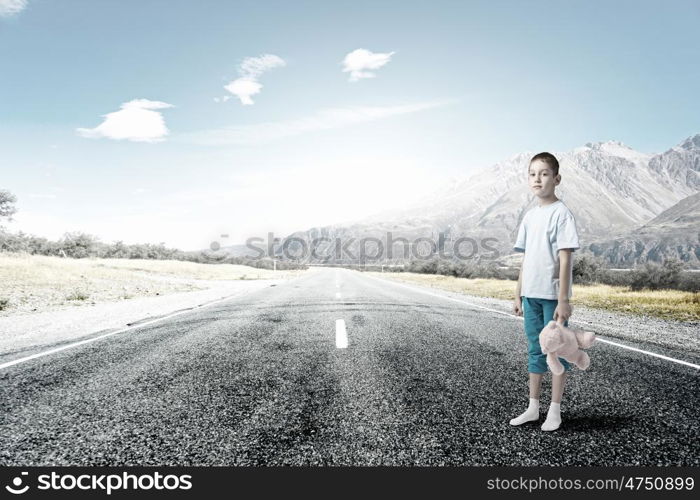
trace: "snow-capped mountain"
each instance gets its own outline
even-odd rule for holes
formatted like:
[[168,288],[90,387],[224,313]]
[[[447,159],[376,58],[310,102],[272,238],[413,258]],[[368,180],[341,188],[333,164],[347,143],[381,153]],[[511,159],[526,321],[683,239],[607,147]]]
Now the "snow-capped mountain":
[[675,185],[679,183],[684,184],[691,190],[694,191],[700,190],[700,134],[690,137],[677,146],[660,155],[657,155],[650,159],[649,168],[656,173],[663,183],[669,186]]
[[[575,215],[583,253],[591,250],[591,246],[630,235],[682,200],[698,192],[700,188],[700,133],[685,140],[662,154],[650,154],[637,151],[618,141],[590,143],[567,152],[553,152],[559,160],[562,179],[556,193]],[[381,213],[349,225],[338,225],[315,228],[290,235],[310,241],[315,237],[342,238],[382,237],[389,230],[395,237],[416,238],[420,236],[431,237],[436,240],[440,232],[451,238],[469,237],[482,241],[486,238],[495,238],[488,246],[497,248],[501,257],[512,254],[512,245],[523,215],[537,203],[527,184],[527,165],[534,152],[522,152],[462,179],[451,179],[443,188],[408,206]],[[659,228],[653,224],[647,227],[652,240]]]

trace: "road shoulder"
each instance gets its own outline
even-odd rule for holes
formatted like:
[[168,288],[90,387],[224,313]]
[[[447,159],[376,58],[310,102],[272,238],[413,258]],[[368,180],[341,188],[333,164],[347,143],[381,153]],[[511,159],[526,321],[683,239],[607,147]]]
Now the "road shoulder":
[[94,334],[105,333],[176,312],[197,307],[203,304],[227,297],[233,298],[243,296],[266,287],[279,285],[287,280],[281,279],[245,280],[210,282],[211,288],[197,291],[175,293],[162,296],[137,298],[118,302],[101,303],[93,305],[26,314],[19,314],[0,318],[0,359],[6,360],[24,352],[44,346],[51,346],[88,337]]

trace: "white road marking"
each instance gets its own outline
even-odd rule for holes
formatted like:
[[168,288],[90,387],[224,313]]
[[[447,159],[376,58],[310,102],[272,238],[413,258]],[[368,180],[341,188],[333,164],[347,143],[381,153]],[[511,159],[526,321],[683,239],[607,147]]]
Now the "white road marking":
[[336,292],[335,294],[335,298],[338,299],[342,298],[341,297],[341,293],[340,292]]
[[239,294],[229,296],[188,309],[176,312],[172,314],[129,326],[124,328],[88,339],[76,342],[56,348],[34,354],[26,357],[13,360],[0,365],[0,370],[35,359],[86,344],[97,341],[110,336],[148,325],[199,309],[205,308],[223,301],[240,296]]
[[343,319],[336,319],[336,348],[348,348],[348,341],[345,322]]
[[659,354],[648,351],[643,350],[611,341],[600,337],[601,336],[596,335],[596,342],[601,342],[616,346],[622,348],[630,350],[648,355],[669,361],[684,365],[691,367],[695,369],[700,369],[700,365],[698,365]]
[[[467,301],[438,294],[402,283],[365,275],[366,276],[385,283],[389,283],[428,295],[461,303],[474,307],[518,319],[524,321],[523,317],[501,311],[476,304],[471,303]],[[621,348],[641,353],[700,370],[700,365],[695,364],[656,353],[640,349],[615,342],[603,338],[596,333],[596,341],[602,342],[608,344]],[[577,323],[587,324],[596,327],[592,323],[576,320]]]

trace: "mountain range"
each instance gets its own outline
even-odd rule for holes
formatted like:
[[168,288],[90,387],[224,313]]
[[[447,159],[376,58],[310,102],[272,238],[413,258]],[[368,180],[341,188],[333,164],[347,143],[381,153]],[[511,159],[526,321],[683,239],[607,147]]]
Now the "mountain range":
[[[580,253],[601,256],[613,267],[631,267],[639,263],[675,257],[687,263],[690,268],[700,268],[700,250],[698,239],[700,228],[700,133],[686,139],[663,153],[653,154],[639,152],[618,141],[588,143],[571,151],[553,152],[560,162],[561,182],[555,193],[574,214],[581,244]],[[380,213],[353,223],[312,228],[289,235],[291,250],[300,239],[309,242],[320,237],[343,241],[371,237],[386,241],[386,233],[412,240],[422,236],[437,241],[441,232],[446,239],[471,238],[479,243],[474,259],[495,259],[502,265],[514,264],[521,256],[511,250],[519,225],[525,213],[538,202],[527,185],[526,173],[529,160],[535,153],[527,151],[458,179],[453,179],[440,189],[409,205]],[[330,243],[317,252],[322,255],[333,253]],[[348,246],[359,253],[357,244]],[[329,261],[348,261],[341,258]]]

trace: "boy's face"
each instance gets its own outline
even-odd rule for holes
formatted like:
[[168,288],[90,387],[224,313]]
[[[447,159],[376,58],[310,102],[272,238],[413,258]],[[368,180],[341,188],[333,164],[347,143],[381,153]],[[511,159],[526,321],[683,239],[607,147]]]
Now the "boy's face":
[[547,164],[540,160],[536,160],[530,164],[528,171],[528,182],[531,190],[538,198],[551,198],[554,194],[555,187],[560,183],[560,175],[554,176],[552,170]]

